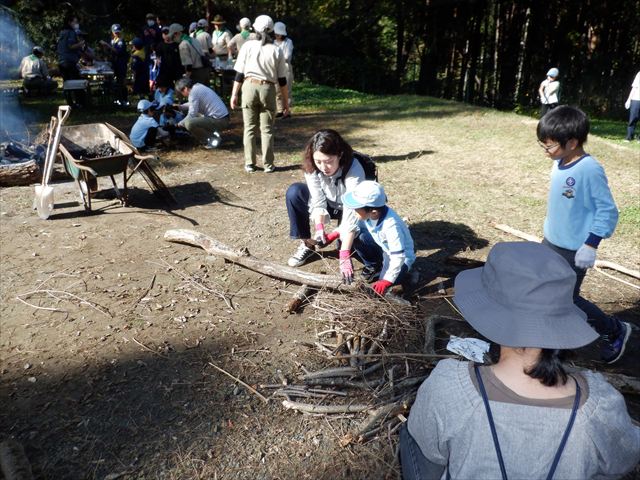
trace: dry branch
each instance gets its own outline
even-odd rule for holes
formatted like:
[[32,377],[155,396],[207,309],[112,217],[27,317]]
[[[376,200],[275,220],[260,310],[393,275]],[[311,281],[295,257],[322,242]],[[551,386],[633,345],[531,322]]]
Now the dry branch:
[[609,383],[610,383],[617,389],[624,392],[631,393],[638,395],[640,394],[640,379],[636,377],[627,376],[627,375],[603,372],[603,374]]
[[[596,260],[595,266],[601,268],[605,268],[614,270],[640,280],[640,271],[634,270],[609,261],[600,260]],[[541,242],[541,239],[535,236],[518,230],[503,224],[495,224],[494,227],[507,233],[509,233],[519,238],[534,242]]]
[[303,283],[295,293],[292,298],[287,305],[285,311],[291,313],[296,313],[309,298],[313,292],[314,289]]
[[285,399],[282,403],[286,409],[291,409],[306,413],[325,414],[350,413],[359,413],[373,408],[369,405],[356,404],[338,405],[316,405],[290,401]]
[[167,230],[163,238],[168,241],[178,242],[201,247],[208,253],[215,256],[220,256],[234,263],[249,269],[268,276],[306,285],[316,288],[326,288],[334,290],[354,290],[358,288],[357,284],[344,285],[341,277],[334,275],[315,274],[294,268],[259,259],[251,255],[246,249],[236,250],[204,234],[186,229]]
[[233,379],[250,391],[250,392],[254,394],[259,398],[265,403],[269,403],[269,400],[252,387],[238,378],[234,376],[225,370],[219,367],[211,362],[207,363],[217,370]]

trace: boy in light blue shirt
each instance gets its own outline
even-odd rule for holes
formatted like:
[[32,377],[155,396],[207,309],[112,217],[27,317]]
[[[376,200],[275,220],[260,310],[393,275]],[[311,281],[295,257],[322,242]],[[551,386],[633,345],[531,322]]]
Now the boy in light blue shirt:
[[[406,224],[395,211],[386,205],[386,195],[382,186],[378,182],[366,180],[361,182],[352,190],[342,196],[343,205],[354,210],[360,219],[358,226],[361,231],[359,240],[366,244],[375,242],[377,249],[367,248],[361,250],[360,255],[367,255],[372,252],[372,258],[361,258],[365,264],[373,265],[381,261],[381,269],[377,272],[362,272],[371,278],[380,277],[372,285],[373,290],[379,295],[383,296],[389,287],[403,283],[416,258],[413,240]],[[370,235],[361,235],[365,230]]]
[[599,308],[579,295],[580,287],[588,269],[595,265],[597,250],[600,241],[613,235],[618,219],[618,211],[612,196],[603,167],[591,156],[585,152],[583,146],[589,133],[589,121],[585,113],[575,107],[561,106],[549,111],[539,122],[537,128],[538,141],[548,157],[554,160],[552,170],[546,217],[544,224],[544,243],[565,258],[577,275],[574,293],[574,303],[586,313],[591,324],[602,337],[601,359],[612,364],[622,356],[631,332],[629,324],[607,315]]
[[168,137],[168,132],[161,128],[155,119],[152,114],[153,108],[152,103],[147,100],[140,100],[137,105],[137,109],[140,115],[132,128],[130,135],[131,142],[134,146],[142,151],[155,147],[156,141]]

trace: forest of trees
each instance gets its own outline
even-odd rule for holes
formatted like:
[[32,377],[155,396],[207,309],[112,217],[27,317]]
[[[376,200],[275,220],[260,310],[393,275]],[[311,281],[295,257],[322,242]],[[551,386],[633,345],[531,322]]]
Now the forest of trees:
[[563,103],[574,103],[600,115],[619,116],[635,73],[640,69],[640,2],[612,0],[515,0],[281,0],[263,1],[231,0],[227,1],[197,0],[108,0],[94,1],[16,0],[8,3],[35,42],[52,47],[66,10],[73,9],[80,16],[83,29],[88,31],[90,41],[106,37],[110,23],[119,22],[134,36],[149,11],[166,14],[169,19],[185,24],[202,17],[220,13],[229,20],[228,27],[234,31],[238,18],[266,13],[286,23],[295,46],[294,63],[297,79],[306,78],[314,82],[369,92],[386,93],[408,92],[435,96],[508,109],[537,105],[537,88],[550,67],[559,67]]

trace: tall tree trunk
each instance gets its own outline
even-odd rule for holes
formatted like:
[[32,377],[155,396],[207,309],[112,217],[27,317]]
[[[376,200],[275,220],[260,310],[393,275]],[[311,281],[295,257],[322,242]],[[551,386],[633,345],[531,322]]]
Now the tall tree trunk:
[[405,5],[403,0],[396,0],[396,21],[397,25],[396,32],[396,55],[395,84],[396,91],[399,91],[401,86],[402,80],[404,73],[404,67],[405,63],[403,59],[404,50],[405,46],[404,42],[405,38]]
[[513,101],[516,105],[520,103],[520,99],[521,93],[524,65],[527,60],[529,26],[531,17],[531,9],[529,6],[526,8],[525,15],[524,27],[522,30],[518,60],[517,65],[517,73],[514,92]]

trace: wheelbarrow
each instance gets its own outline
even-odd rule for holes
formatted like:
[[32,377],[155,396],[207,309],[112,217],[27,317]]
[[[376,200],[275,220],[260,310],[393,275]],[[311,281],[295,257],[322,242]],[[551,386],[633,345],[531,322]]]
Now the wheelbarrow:
[[[97,179],[106,176],[110,177],[116,194],[123,206],[127,206],[127,169],[129,161],[134,155],[132,148],[104,124],[100,123],[62,127],[62,137],[59,147],[63,157],[65,170],[76,181],[85,210],[90,211],[92,193],[96,193],[98,184]],[[87,149],[106,142],[117,152],[115,155],[86,159],[79,158],[81,153]],[[123,173],[123,189],[120,191],[115,180],[115,175]]]

